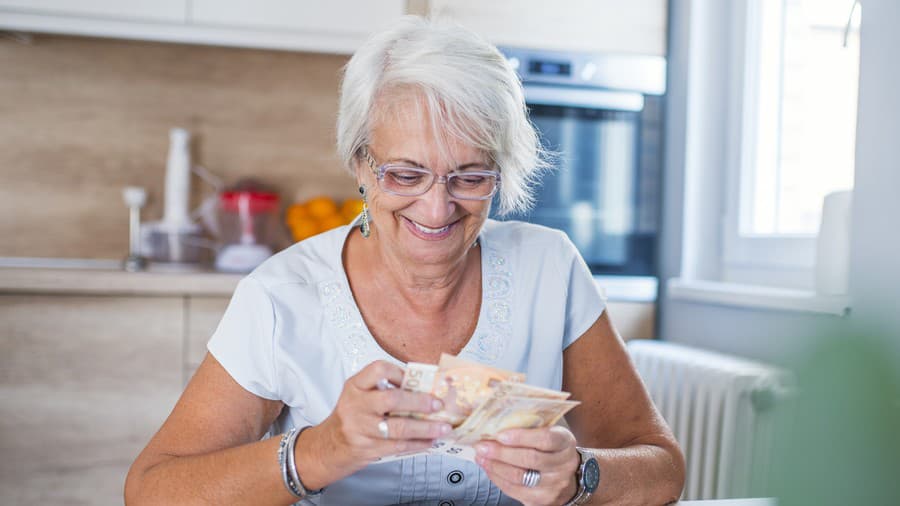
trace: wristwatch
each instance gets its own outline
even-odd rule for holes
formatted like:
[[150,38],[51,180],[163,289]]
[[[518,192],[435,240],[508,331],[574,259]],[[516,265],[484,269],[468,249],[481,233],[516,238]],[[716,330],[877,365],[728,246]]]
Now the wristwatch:
[[573,499],[568,502],[565,506],[577,506],[586,504],[597,489],[600,481],[600,471],[599,464],[593,452],[586,448],[576,447],[579,454],[581,462],[579,467],[576,472],[576,479],[578,487],[577,491]]

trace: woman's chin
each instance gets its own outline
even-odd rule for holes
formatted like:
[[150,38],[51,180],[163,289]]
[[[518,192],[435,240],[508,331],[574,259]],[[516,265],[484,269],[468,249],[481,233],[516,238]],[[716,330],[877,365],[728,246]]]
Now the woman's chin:
[[461,248],[446,243],[439,245],[432,242],[423,244],[419,239],[419,244],[407,244],[405,255],[411,262],[421,265],[442,265],[455,263],[461,255]]

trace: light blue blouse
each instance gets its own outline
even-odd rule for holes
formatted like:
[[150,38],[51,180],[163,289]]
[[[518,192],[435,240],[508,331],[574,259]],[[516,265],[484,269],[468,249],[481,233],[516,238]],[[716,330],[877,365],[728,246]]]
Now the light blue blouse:
[[[379,346],[366,327],[353,298],[342,262],[342,251],[351,226],[344,226],[300,242],[272,257],[240,282],[222,319],[207,348],[241,386],[259,397],[281,401],[287,406],[269,432],[277,435],[294,426],[317,425],[332,412],[346,380],[372,361],[380,359],[404,365]],[[488,220],[479,235],[482,259],[482,303],[476,329],[459,356],[502,368],[526,373],[528,384],[560,390],[562,382],[562,351],[584,333],[600,316],[606,304],[582,258],[564,233],[532,224]],[[496,505],[519,504],[494,486],[477,464],[447,456],[422,455],[391,462],[373,464],[327,487],[323,494],[300,504],[341,505],[427,504],[432,505]]]

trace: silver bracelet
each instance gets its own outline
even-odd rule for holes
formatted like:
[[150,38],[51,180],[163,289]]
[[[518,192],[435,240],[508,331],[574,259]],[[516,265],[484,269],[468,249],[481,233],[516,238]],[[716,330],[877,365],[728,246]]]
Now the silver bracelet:
[[303,484],[300,478],[296,467],[295,454],[295,449],[296,441],[302,432],[310,427],[309,425],[299,429],[295,427],[283,435],[279,444],[278,457],[278,461],[284,484],[288,491],[298,499],[302,499],[308,496],[321,494],[325,489],[324,487],[318,490],[308,490]]
[[320,494],[324,491],[324,487],[318,490],[310,490],[305,487],[298,473],[295,458],[295,447],[296,441],[303,431],[310,428],[312,426],[305,426],[297,431],[288,441],[287,446],[287,461],[292,483],[304,497],[311,495],[316,495]]
[[289,468],[287,448],[290,442],[295,440],[298,433],[296,427],[284,434],[281,438],[277,455],[284,485],[292,495],[299,499],[305,498],[294,485],[291,479]]

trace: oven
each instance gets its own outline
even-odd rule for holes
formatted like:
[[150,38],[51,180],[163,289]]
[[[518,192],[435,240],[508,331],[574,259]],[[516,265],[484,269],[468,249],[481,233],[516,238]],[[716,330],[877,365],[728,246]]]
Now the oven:
[[666,74],[665,58],[655,56],[583,54],[501,48],[522,80],[530,118],[538,130],[544,147],[555,153],[554,163],[556,170],[545,175],[536,193],[536,205],[529,213],[510,217],[559,229],[568,234],[595,275],[645,280],[643,292],[655,300],[662,189],[663,106]]

